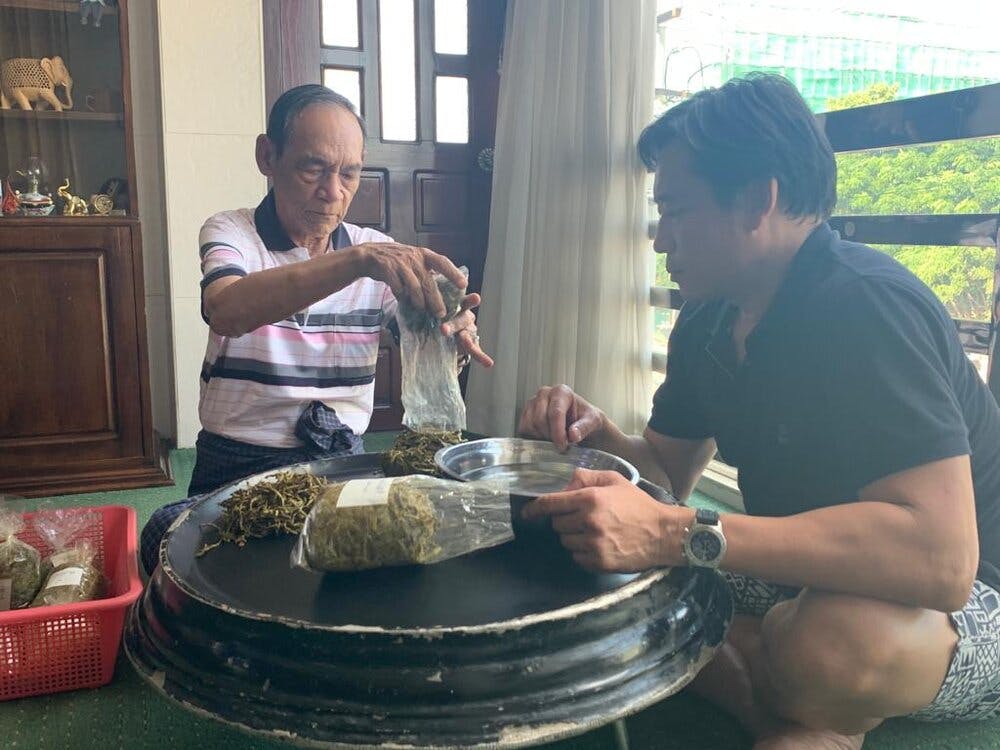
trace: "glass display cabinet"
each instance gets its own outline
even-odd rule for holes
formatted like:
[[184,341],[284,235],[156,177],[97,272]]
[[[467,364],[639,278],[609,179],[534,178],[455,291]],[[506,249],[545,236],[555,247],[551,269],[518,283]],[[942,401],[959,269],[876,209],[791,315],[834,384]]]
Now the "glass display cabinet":
[[129,78],[126,0],[0,0],[0,175],[3,191],[0,227],[0,492],[30,496],[167,484],[169,471],[151,421],[141,236],[136,192]]

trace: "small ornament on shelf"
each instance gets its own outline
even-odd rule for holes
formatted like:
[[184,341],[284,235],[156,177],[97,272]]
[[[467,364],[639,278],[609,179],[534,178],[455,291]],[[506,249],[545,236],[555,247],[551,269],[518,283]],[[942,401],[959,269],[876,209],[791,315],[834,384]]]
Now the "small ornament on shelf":
[[92,19],[94,28],[100,27],[103,14],[107,3],[103,0],[80,0],[80,9],[81,25],[87,25],[88,21],[88,17]]
[[12,187],[9,178],[3,182],[3,193],[2,202],[0,202],[0,210],[4,216],[10,216],[15,215],[18,211],[20,203],[18,196]]
[[89,202],[92,214],[97,215],[105,216],[110,214],[114,207],[113,199],[108,195],[103,193],[99,193],[90,196]]
[[[54,111],[61,111],[73,108],[72,94],[73,80],[62,58],[57,55],[50,58],[11,58],[0,63],[0,109],[10,109],[13,103],[23,110],[32,110],[31,102],[36,102],[40,105],[48,104]],[[63,86],[67,102],[60,101],[55,92],[57,86]]]
[[122,177],[110,177],[100,186],[99,193],[109,196],[112,200],[112,208],[108,215],[114,217],[123,217],[128,215],[129,202],[128,185],[127,180]]
[[38,156],[31,156],[28,160],[28,165],[25,171],[18,171],[18,173],[26,178],[28,188],[27,192],[18,194],[21,214],[26,216],[41,217],[51,214],[55,206],[50,194],[42,194],[39,190],[45,168]]
[[88,209],[87,204],[83,198],[73,195],[69,192],[70,178],[65,178],[64,182],[57,190],[58,194],[64,202],[62,212],[64,216],[84,216],[88,214]]

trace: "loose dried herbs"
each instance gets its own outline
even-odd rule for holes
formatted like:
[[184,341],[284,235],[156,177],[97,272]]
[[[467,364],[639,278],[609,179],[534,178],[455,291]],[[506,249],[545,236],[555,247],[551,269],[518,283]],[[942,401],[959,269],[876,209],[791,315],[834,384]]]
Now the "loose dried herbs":
[[216,541],[206,543],[196,552],[196,556],[201,556],[225,543],[233,543],[240,547],[244,546],[249,539],[288,534],[299,534],[307,515],[322,492],[328,485],[325,479],[311,474],[285,471],[272,478],[238,490],[221,503],[223,512],[218,520],[210,525],[217,533]]
[[89,542],[84,541],[55,553],[47,558],[46,566],[52,570],[48,575],[45,583],[32,602],[31,607],[67,604],[92,600],[100,597],[103,577],[95,564],[95,553]]
[[[29,604],[38,590],[42,580],[41,563],[41,556],[38,550],[14,536],[23,528],[23,521],[19,513],[0,511],[0,577],[0,581],[10,580],[10,608],[20,608]],[[0,601],[0,609],[5,609],[7,601]],[[3,585],[4,593],[7,585]]]
[[426,493],[401,482],[392,482],[385,504],[337,508],[338,501],[345,484],[330,485],[318,501],[308,523],[309,544],[305,547],[308,563],[314,569],[336,571],[360,570],[377,567],[431,562],[441,552],[434,539],[438,524],[434,509]]
[[399,476],[411,474],[422,474],[440,477],[446,476],[435,466],[434,457],[439,449],[464,442],[461,431],[429,430],[414,431],[405,428],[397,437],[390,448],[382,454],[381,465],[384,473],[388,476]]

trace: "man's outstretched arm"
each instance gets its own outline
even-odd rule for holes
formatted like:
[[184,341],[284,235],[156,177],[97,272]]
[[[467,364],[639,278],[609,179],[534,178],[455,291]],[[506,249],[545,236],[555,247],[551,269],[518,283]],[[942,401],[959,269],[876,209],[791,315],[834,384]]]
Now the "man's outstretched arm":
[[220,335],[239,336],[264,325],[278,321],[347,286],[360,277],[369,277],[386,283],[397,297],[407,298],[418,309],[428,309],[439,317],[444,317],[445,306],[431,274],[438,271],[462,288],[466,283],[465,277],[446,257],[427,249],[392,243],[366,243],[302,261],[241,276],[225,276],[210,283],[203,291],[204,309],[211,328]]

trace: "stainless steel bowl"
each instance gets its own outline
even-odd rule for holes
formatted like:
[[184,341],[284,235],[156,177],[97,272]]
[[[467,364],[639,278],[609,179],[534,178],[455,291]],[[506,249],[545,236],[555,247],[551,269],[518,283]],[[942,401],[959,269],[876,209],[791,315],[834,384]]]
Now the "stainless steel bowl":
[[599,450],[574,446],[562,453],[551,442],[514,438],[486,438],[443,448],[435,453],[435,463],[442,472],[455,479],[466,481],[485,479],[496,480],[506,484],[512,497],[532,498],[564,489],[576,468],[616,471],[635,485],[639,480],[639,474],[635,467],[621,458]]

